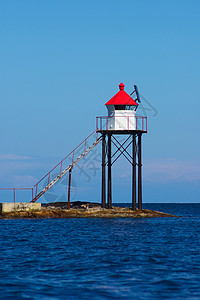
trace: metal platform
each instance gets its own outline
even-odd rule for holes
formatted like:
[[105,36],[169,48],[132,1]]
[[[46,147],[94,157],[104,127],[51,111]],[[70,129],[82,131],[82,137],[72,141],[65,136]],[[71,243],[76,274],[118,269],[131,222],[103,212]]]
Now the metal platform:
[[119,135],[125,135],[136,134],[140,134],[147,133],[147,131],[141,130],[98,130],[97,128],[97,132],[103,134]]

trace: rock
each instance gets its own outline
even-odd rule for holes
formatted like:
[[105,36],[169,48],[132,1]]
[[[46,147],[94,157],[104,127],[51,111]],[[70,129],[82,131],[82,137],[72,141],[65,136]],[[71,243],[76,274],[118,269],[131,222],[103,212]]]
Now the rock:
[[101,208],[101,204],[96,203],[76,201],[71,203],[69,211],[67,208],[67,202],[59,202],[44,204],[42,206],[42,211],[13,212],[2,214],[0,217],[1,219],[29,218],[138,218],[171,217],[178,217],[176,216],[165,213],[143,209],[141,210],[138,209],[134,211],[130,208],[112,207],[112,209]]

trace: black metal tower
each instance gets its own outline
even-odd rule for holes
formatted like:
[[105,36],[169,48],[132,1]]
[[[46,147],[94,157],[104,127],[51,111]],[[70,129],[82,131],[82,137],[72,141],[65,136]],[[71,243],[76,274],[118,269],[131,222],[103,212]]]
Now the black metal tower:
[[[103,208],[112,208],[112,166],[122,154],[127,159],[132,166],[132,208],[134,211],[138,207],[138,209],[142,209],[142,134],[147,132],[147,118],[142,116],[136,116],[134,108],[138,105],[135,101],[139,100],[139,95],[136,85],[135,88],[137,99],[130,101],[130,96],[123,91],[124,86],[121,82],[120,87],[120,91],[109,101],[105,104],[109,107],[109,113],[107,117],[97,117],[97,130],[102,136],[102,188],[101,203]],[[118,140],[123,135],[125,139],[123,142]],[[117,149],[112,153],[112,145]],[[132,152],[128,151],[131,146]],[[136,196],[138,199],[138,206],[137,205],[137,201]]]
[[[127,159],[132,166],[132,209],[135,210],[137,206],[136,195],[138,199],[138,209],[142,209],[142,135],[146,131],[137,131],[121,132],[116,131],[98,130],[102,135],[102,186],[101,203],[103,208],[112,208],[112,166],[119,158],[122,154]],[[119,141],[118,137],[123,134],[127,137],[123,143]],[[113,154],[112,152],[112,143],[117,149]],[[132,146],[132,153],[130,154],[127,148]],[[107,198],[106,195],[106,181],[107,183]],[[107,172],[105,171],[107,166]]]

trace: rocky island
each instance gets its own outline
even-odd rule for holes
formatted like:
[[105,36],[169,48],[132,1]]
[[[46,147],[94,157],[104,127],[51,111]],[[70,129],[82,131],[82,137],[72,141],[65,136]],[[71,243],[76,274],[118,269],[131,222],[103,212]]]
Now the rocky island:
[[70,204],[70,209],[67,208],[67,202],[57,202],[53,203],[43,204],[40,209],[18,210],[7,212],[1,212],[0,219],[18,219],[25,218],[29,219],[48,218],[144,218],[167,217],[177,217],[177,216],[161,212],[144,209],[138,210],[140,209],[133,210],[130,208],[116,207],[114,206],[110,209],[102,208],[100,204],[96,203],[85,202],[79,201],[75,201]]

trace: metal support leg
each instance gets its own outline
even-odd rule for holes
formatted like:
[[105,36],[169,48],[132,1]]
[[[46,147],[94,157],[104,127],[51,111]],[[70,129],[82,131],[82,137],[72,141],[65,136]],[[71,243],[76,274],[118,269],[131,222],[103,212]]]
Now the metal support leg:
[[141,151],[141,134],[138,134],[138,208],[141,209],[142,209],[142,167],[141,154],[142,156]]
[[108,203],[107,206],[109,209],[112,208],[112,189],[111,172],[111,136],[113,135],[109,134],[108,135],[108,194],[107,199]]
[[135,210],[136,210],[136,136],[134,133],[132,136],[132,209]]
[[69,178],[68,191],[68,209],[70,209],[70,198],[71,184],[71,177],[72,169],[70,169],[69,172]]
[[102,136],[102,196],[101,194],[102,198],[102,208],[105,208],[106,206],[106,172],[105,168],[106,164],[105,165],[106,155],[106,137],[104,133]]

